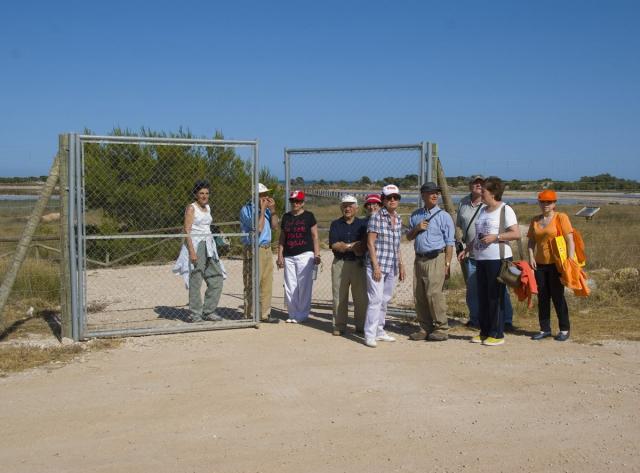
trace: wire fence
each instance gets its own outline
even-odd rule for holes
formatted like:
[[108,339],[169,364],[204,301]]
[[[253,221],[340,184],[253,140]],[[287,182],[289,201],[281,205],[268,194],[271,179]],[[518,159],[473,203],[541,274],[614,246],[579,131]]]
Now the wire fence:
[[[254,321],[244,316],[242,237],[251,237],[241,231],[239,217],[242,205],[253,201],[257,175],[257,144],[253,142],[231,142],[208,140],[131,139],[80,137],[83,179],[70,187],[80,196],[78,248],[81,278],[78,284],[78,300],[81,305],[79,328],[82,337],[158,333],[243,326]],[[214,235],[209,242],[200,242],[202,252],[212,253],[216,263],[201,270],[201,280],[193,279],[199,270],[201,256],[195,266],[190,261],[185,247],[187,237],[195,238],[196,230],[184,227],[187,208],[195,214],[194,224],[209,212],[213,221],[205,229]],[[194,184],[199,180],[209,181],[209,211],[201,212],[195,203]],[[195,283],[202,286],[199,291],[186,285]],[[193,249],[200,251],[197,241]]]
[[[26,259],[19,271],[10,295],[10,302],[22,301],[28,304],[52,307],[59,305],[60,287],[60,195],[59,190],[57,186],[47,205],[28,250]],[[44,183],[31,183],[30,185],[10,186],[0,186],[4,193],[0,195],[0,274],[5,275],[30,215],[37,201],[39,191]]]
[[[307,194],[305,209],[313,213],[317,221],[321,250],[322,263],[313,286],[312,303],[317,307],[331,307],[333,298],[331,272],[333,256],[329,246],[329,230],[331,222],[341,216],[340,203],[344,195],[352,193],[359,201],[358,218],[365,218],[364,200],[367,194],[380,192],[383,185],[393,183],[398,185],[403,196],[400,213],[405,230],[412,212],[420,205],[419,190],[427,171],[427,163],[425,159],[426,144],[419,143],[411,145],[394,145],[370,147],[291,149],[285,151],[285,175],[289,177],[289,189],[303,189]],[[388,305],[388,314],[413,313],[413,279],[410,273],[406,281],[397,283],[393,298]],[[413,268],[414,253],[412,244],[404,239],[401,244],[402,257],[407,268]]]
[[[240,207],[254,198],[256,150],[253,145],[191,143],[98,141],[84,141],[78,185],[81,218],[78,223],[83,246],[79,251],[82,262],[82,331],[85,336],[120,334],[156,333],[238,325],[254,322],[244,317],[242,253],[244,248],[239,222]],[[360,217],[364,216],[364,197],[370,193],[379,193],[383,184],[394,183],[400,187],[403,197],[400,210],[405,227],[411,211],[420,205],[419,186],[427,173],[423,144],[400,147],[372,147],[316,150],[286,149],[285,189],[304,189],[308,195],[306,209],[315,213],[319,228],[323,260],[313,291],[314,306],[330,309],[332,302],[331,265],[333,257],[328,246],[328,232],[331,221],[340,217],[340,198],[347,193],[358,197]],[[568,213],[585,240],[588,258],[586,271],[627,271],[633,276],[640,266],[640,194],[632,192],[567,192],[559,195],[559,209]],[[187,291],[181,278],[171,272],[184,240],[183,218],[185,209],[193,200],[190,194],[194,182],[198,177],[211,181],[211,206],[214,233],[219,235],[217,248],[227,273],[216,313],[223,320],[216,322],[191,322]],[[10,296],[10,302],[26,302],[50,308],[58,307],[60,298],[61,191],[57,187],[46,208]],[[38,184],[32,186],[4,187],[0,196],[0,274],[4,274],[37,198]],[[539,210],[533,194],[507,190],[503,200],[513,204],[523,229]],[[413,276],[410,270],[408,280],[397,285],[390,309],[405,314],[413,312]],[[286,312],[282,290],[282,272],[275,270],[273,306]],[[402,253],[408,268],[412,267],[414,253],[411,242],[402,241]],[[586,206],[600,209],[590,220],[574,214]],[[467,192],[462,184],[451,192],[455,202]]]

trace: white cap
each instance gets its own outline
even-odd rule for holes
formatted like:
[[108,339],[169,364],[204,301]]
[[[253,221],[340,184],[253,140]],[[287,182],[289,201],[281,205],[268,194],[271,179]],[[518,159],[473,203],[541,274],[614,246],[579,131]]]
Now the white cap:
[[270,190],[264,184],[260,183],[258,185],[258,192],[260,193],[269,192]]
[[357,204],[357,200],[356,197],[350,194],[347,194],[343,196],[341,200],[341,203],[348,203]]
[[384,196],[395,195],[393,194],[400,195],[400,193],[399,189],[396,185],[390,184],[385,186],[384,186],[382,190],[382,193]]

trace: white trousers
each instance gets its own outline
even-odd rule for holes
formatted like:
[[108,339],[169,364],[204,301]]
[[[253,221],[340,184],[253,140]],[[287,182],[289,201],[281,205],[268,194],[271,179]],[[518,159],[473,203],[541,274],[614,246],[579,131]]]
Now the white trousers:
[[388,303],[392,297],[396,282],[396,275],[393,273],[383,273],[380,281],[373,280],[373,272],[370,265],[366,268],[368,301],[364,331],[366,339],[373,339],[384,334],[385,317]]
[[289,317],[300,322],[305,321],[309,316],[311,305],[313,277],[314,257],[314,252],[305,252],[295,256],[289,256],[284,258],[284,274],[285,296]]

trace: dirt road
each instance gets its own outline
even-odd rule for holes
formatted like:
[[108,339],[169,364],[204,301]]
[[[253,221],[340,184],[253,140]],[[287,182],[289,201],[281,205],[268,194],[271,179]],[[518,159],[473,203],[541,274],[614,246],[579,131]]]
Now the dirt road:
[[400,340],[366,349],[356,338],[330,336],[330,320],[317,317],[307,325],[277,324],[248,329],[130,339],[120,348],[107,352],[90,353],[66,366],[40,369],[0,379],[1,465],[5,472],[312,472],[399,471],[432,472],[476,471],[507,472],[627,472],[640,471],[640,343],[621,343],[591,346],[547,340],[538,344],[523,336],[509,336],[506,346],[490,348],[467,343],[465,332],[444,343],[410,342],[405,337],[410,327],[398,324],[390,328]]

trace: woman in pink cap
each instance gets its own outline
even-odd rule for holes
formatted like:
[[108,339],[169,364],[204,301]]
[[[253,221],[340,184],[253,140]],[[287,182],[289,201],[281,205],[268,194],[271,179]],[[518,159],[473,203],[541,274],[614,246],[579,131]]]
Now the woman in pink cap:
[[376,213],[380,210],[382,203],[381,199],[379,194],[369,194],[366,198],[364,206],[366,213],[366,222],[368,222],[372,215]]
[[277,266],[284,269],[285,298],[288,310],[288,316],[287,323],[293,323],[304,322],[309,316],[311,304],[314,265],[320,264],[320,251],[316,219],[313,213],[304,209],[305,192],[299,190],[295,190],[290,193],[289,200],[292,209],[283,215],[281,222],[281,230],[278,248]]

